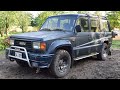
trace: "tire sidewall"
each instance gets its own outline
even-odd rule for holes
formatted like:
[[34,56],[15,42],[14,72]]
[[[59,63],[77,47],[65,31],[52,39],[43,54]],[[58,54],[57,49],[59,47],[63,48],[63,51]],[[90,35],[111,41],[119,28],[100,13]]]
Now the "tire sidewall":
[[[51,68],[55,70],[54,71],[55,76],[59,77],[63,77],[67,74],[68,74],[69,71],[71,66],[71,57],[69,53],[65,50],[58,50],[56,53],[56,54],[53,61],[54,65],[53,63],[53,68]],[[66,72],[63,73],[59,72],[58,67],[58,63],[61,57],[62,58],[63,57],[67,57],[68,58],[67,62],[68,60],[68,66]]]
[[[107,56],[106,57],[102,54],[105,54],[103,53],[108,51],[105,51],[109,49],[108,48],[107,46],[108,46],[105,42],[102,47],[101,54],[102,61],[103,59],[104,61],[108,59],[108,53],[106,53]],[[105,50],[106,47],[108,49]]]

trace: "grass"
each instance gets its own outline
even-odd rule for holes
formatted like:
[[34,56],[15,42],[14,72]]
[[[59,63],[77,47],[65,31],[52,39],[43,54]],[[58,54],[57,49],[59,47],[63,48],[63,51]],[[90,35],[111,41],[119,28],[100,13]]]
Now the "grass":
[[112,48],[115,49],[120,49],[120,40],[113,40],[112,43]]
[[0,55],[5,53],[5,50],[1,50],[0,53]]

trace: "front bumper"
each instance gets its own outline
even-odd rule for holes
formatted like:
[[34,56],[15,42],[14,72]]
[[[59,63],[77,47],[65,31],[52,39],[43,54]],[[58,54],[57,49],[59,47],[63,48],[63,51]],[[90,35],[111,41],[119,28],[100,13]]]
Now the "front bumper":
[[[6,49],[6,58],[10,60],[10,61],[13,60],[22,60],[27,62],[30,67],[43,68],[48,68],[49,67],[51,62],[54,55],[55,54],[40,54],[28,52],[27,51],[24,47],[15,46],[11,46],[11,47]],[[19,52],[22,53],[22,58],[17,57],[15,56],[15,52]]]

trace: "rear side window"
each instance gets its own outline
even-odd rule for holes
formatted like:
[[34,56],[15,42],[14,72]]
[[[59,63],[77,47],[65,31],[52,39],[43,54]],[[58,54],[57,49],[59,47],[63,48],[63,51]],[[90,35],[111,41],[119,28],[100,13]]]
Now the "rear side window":
[[89,32],[89,26],[88,21],[88,17],[80,17],[77,21],[76,25],[80,25],[81,27],[81,31],[84,32]]
[[99,20],[95,18],[91,18],[90,21],[91,21],[90,24],[91,28],[91,32],[100,32],[100,27]]
[[109,29],[107,20],[101,20],[101,31],[104,32],[109,32]]

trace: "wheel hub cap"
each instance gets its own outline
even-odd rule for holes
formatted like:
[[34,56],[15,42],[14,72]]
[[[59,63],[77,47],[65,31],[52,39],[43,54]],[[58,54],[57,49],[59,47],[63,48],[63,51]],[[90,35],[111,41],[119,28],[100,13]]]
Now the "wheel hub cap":
[[67,66],[68,66],[66,61],[62,59],[62,60],[59,61],[59,63],[58,68],[59,72],[65,72],[67,70]]

